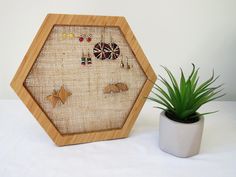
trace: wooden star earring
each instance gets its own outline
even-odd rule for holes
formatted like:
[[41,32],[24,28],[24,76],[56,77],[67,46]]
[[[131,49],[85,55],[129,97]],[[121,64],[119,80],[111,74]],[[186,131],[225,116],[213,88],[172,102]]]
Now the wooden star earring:
[[61,101],[64,105],[69,96],[73,95],[72,94],[71,92],[65,90],[64,85],[63,85],[58,92],[55,90],[53,90],[52,94],[46,97],[50,102],[52,105],[54,109],[58,101]]
[[52,94],[46,97],[50,102],[52,105],[54,109],[56,105],[59,100],[58,94],[56,90],[53,90]]
[[62,86],[61,87],[58,93],[58,96],[63,104],[65,103],[65,102],[68,98],[68,97],[72,95],[72,93],[68,91],[65,90],[64,85]]

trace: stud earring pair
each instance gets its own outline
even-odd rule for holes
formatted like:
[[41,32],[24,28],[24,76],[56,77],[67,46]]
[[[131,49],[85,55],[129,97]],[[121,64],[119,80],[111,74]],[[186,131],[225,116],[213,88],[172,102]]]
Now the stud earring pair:
[[124,63],[123,58],[123,54],[122,56],[120,66],[121,68],[125,68],[129,70],[130,68],[131,70],[131,66],[128,61],[128,57],[126,55],[126,66]]
[[75,38],[75,34],[73,33],[63,33],[62,35],[64,39],[67,38],[71,38],[69,39]]
[[85,38],[87,42],[91,42],[92,40],[92,34],[87,34],[89,35],[83,34],[82,33],[79,37],[79,41],[82,42],[83,42]]
[[91,65],[92,64],[92,60],[89,50],[86,58],[85,55],[83,51],[82,50],[81,64],[81,65],[85,66],[87,63],[87,65]]

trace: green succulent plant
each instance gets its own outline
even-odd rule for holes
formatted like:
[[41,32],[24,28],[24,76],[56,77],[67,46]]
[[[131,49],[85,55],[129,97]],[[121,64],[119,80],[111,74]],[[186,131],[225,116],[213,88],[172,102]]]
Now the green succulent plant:
[[178,83],[173,75],[169,69],[163,66],[162,66],[168,75],[170,80],[169,82],[161,76],[159,76],[160,82],[165,86],[165,90],[158,85],[153,82],[154,86],[152,91],[153,95],[147,98],[151,100],[161,105],[162,106],[156,106],[156,108],[159,108],[165,111],[166,116],[173,120],[186,123],[190,123],[198,121],[200,116],[217,112],[217,111],[202,113],[197,113],[197,110],[203,105],[211,101],[220,98],[226,94],[219,94],[223,90],[222,87],[223,84],[214,87],[212,84],[220,77],[214,75],[214,69],[212,75],[209,79],[199,85],[199,78],[198,74],[199,68],[196,69],[195,65],[192,64],[193,67],[190,75],[189,75],[187,79],[180,67],[181,75],[179,83]]

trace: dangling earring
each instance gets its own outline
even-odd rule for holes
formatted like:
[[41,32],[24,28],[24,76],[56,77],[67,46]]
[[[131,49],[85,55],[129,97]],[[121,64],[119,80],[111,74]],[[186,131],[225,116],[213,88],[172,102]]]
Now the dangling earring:
[[81,65],[85,65],[86,63],[85,64],[86,60],[85,62],[86,59],[84,55],[84,52],[82,51],[81,64]]
[[92,60],[89,50],[88,50],[87,63],[88,65],[92,64]]
[[126,55],[127,61],[127,69],[130,69],[131,67],[129,63],[128,62],[128,57]]
[[87,35],[87,39],[86,37],[87,42],[91,42],[92,40],[92,34]]
[[109,46],[108,50],[109,54],[108,59],[110,59],[114,60],[118,58],[120,54],[120,49],[118,45],[114,42],[113,43],[113,39],[111,33],[110,34],[110,43],[108,44]]
[[121,68],[124,68],[123,56],[122,54],[120,65]]

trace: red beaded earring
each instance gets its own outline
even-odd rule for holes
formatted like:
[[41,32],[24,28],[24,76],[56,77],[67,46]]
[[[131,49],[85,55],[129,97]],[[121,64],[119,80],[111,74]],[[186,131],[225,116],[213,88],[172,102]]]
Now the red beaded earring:
[[92,34],[89,34],[86,39],[88,41],[86,42],[91,42],[92,40]]
[[81,34],[79,37],[79,41],[82,42],[83,42],[84,38],[84,35]]

